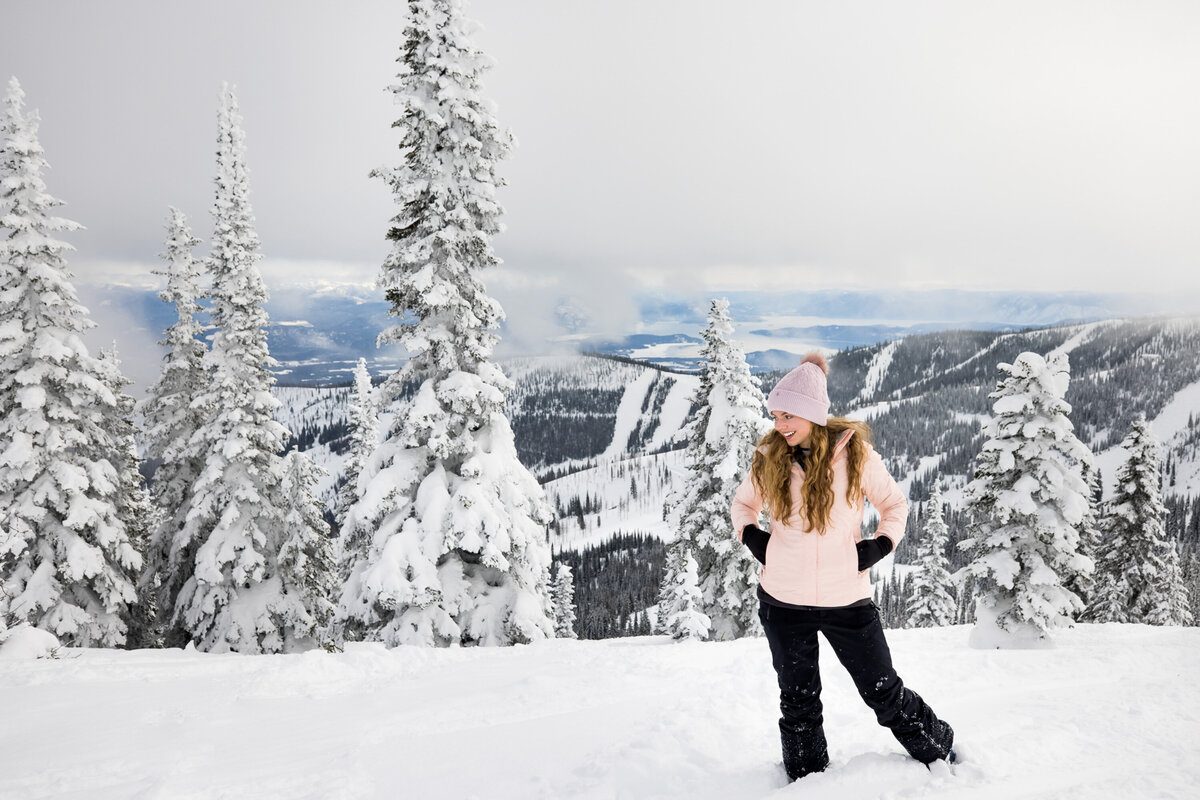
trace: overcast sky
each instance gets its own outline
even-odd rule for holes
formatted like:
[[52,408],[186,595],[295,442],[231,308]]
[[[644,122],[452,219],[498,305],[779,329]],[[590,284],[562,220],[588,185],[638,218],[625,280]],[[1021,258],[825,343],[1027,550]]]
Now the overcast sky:
[[[738,290],[939,286],[1011,289],[1200,291],[1200,2],[1073,2],[805,2],[797,0],[468,0],[467,13],[481,25],[475,40],[495,61],[484,89],[520,146],[501,168],[507,232],[494,243],[505,265],[484,278],[505,303],[575,301],[590,313],[627,318],[634,291],[658,288],[714,293]],[[202,238],[210,227],[216,108],[222,80],[236,84],[246,129],[252,194],[269,286],[306,281],[372,282],[385,252],[392,198],[369,170],[398,161],[390,94],[404,23],[404,2],[219,1],[175,2],[3,0],[0,10],[0,77],[17,76],[41,118],[50,192],[68,203],[61,213],[82,224],[70,262],[80,281],[152,280],[169,204],[183,209]]]

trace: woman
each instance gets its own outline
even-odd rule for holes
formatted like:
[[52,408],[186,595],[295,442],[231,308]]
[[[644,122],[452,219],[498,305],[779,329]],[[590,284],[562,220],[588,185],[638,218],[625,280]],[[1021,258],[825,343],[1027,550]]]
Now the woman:
[[[908,503],[871,444],[866,423],[828,417],[827,366],[821,355],[811,354],[772,389],[767,402],[775,428],[762,439],[753,457],[751,472],[735,493],[731,511],[735,531],[762,565],[759,588],[760,614],[778,677],[781,712],[780,726],[784,766],[792,781],[829,765],[822,721],[817,633],[822,633],[853,680],[861,696],[912,757],[926,764],[942,759],[954,762],[953,731],[896,675],[871,592],[868,569],[894,549],[904,534]],[[865,499],[870,501],[881,517],[874,539],[861,538]],[[757,524],[762,511],[769,513],[770,533]]]

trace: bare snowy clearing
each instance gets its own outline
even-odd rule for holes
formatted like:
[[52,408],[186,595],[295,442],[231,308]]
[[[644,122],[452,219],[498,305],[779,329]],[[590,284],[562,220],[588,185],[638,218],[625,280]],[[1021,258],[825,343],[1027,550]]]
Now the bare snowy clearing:
[[888,632],[898,670],[952,724],[969,759],[951,775],[940,765],[932,772],[907,758],[859,699],[844,672],[828,652],[822,652],[826,725],[833,763],[828,771],[787,786],[778,761],[776,687],[765,640],[676,644],[662,637],[597,641],[557,640],[516,648],[443,650],[352,645],[346,653],[269,656],[210,655],[180,651],[63,650],[57,659],[3,660],[0,798],[288,798],[743,798],[1191,798],[1200,779],[1200,683],[1200,629],[1084,625],[1059,634],[1056,648],[1042,651],[969,650],[966,627]]

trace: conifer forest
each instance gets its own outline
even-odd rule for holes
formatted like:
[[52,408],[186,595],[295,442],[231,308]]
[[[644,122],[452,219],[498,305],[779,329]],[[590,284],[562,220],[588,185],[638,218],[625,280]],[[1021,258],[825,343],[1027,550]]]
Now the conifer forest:
[[[217,107],[211,241],[201,243],[182,209],[168,208],[158,275],[169,317],[160,374],[140,404],[130,395],[117,348],[92,355],[81,339],[93,323],[70,281],[68,238],[80,225],[57,215],[35,112],[16,77],[8,83],[0,131],[0,639],[22,624],[45,630],[69,646],[182,647],[214,652],[279,653],[371,641],[393,646],[512,645],[562,635],[598,638],[664,633],[678,639],[733,639],[760,633],[754,612],[757,566],[730,529],[728,504],[768,423],[763,396],[787,370],[751,372],[728,299],[711,298],[695,369],[579,350],[551,356],[496,357],[504,313],[482,276],[499,262],[491,238],[503,229],[496,193],[513,140],[480,92],[489,60],[471,40],[458,3],[414,4],[390,94],[398,110],[396,162],[370,174],[395,200],[378,281],[391,309],[377,340],[409,354],[398,369],[370,369],[363,352],[348,385],[284,385],[271,352],[260,246],[250,196],[246,125],[235,87],[222,86]],[[827,352],[832,413],[869,422],[874,446],[910,501],[907,534],[874,574],[875,601],[889,627],[926,627],[993,619],[1001,629],[1036,636],[1085,620],[1195,626],[1200,616],[1200,319],[1145,317],[1013,329],[940,331]],[[862,534],[871,537],[876,521],[868,508]]]

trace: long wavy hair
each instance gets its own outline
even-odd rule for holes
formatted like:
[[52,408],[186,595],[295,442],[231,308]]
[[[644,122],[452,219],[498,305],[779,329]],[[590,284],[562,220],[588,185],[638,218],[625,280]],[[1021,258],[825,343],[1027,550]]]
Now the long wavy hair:
[[793,458],[792,448],[778,431],[772,430],[761,439],[753,457],[751,469],[752,481],[765,502],[772,518],[788,523],[799,510],[810,529],[824,535],[834,501],[832,461],[835,447],[847,430],[853,430],[854,434],[846,448],[848,479],[846,502],[855,506],[862,498],[861,479],[871,435],[869,426],[864,422],[842,418],[829,418],[825,426],[813,424],[809,440],[809,451],[804,468],[804,481],[801,489],[802,509],[792,509],[791,481]]

